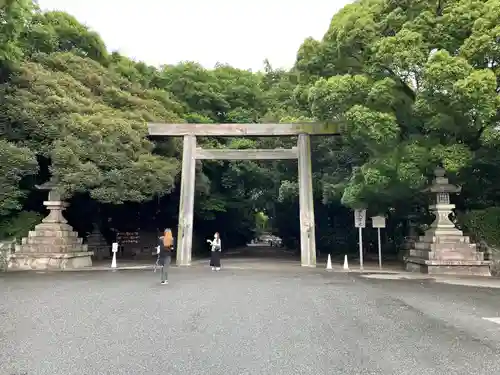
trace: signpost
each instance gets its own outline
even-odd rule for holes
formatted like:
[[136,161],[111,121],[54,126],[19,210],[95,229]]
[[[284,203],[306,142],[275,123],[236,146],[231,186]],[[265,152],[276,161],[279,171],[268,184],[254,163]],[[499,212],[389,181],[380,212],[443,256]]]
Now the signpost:
[[357,227],[359,231],[359,249],[360,265],[360,269],[362,272],[364,268],[363,263],[363,256],[362,229],[365,228],[366,224],[366,209],[359,209],[354,211],[354,215],[355,227]]
[[116,254],[118,250],[118,243],[116,242],[115,241],[112,245],[112,250],[113,254],[111,268],[115,268],[117,267],[116,260]]
[[377,228],[378,234],[378,248],[379,266],[380,270],[382,267],[382,260],[381,255],[382,257],[381,246],[381,234],[380,229],[386,227],[385,218],[384,216],[378,215],[380,216],[376,216],[372,217],[372,224],[373,228]]

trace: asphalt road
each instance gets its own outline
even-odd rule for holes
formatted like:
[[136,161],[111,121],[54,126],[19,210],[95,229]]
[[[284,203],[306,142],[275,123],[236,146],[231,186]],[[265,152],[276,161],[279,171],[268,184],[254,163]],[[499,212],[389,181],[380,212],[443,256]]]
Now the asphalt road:
[[499,290],[438,284],[429,281],[363,279],[359,275],[335,273],[284,266],[283,269],[264,270],[227,269],[215,274],[206,268],[172,269],[168,286],[158,285],[159,274],[151,271],[79,272],[32,274],[23,273],[0,275],[0,375],[31,375],[162,374],[287,375],[330,374],[355,375],[375,374],[388,375],[500,374],[500,325],[482,318],[500,316]]

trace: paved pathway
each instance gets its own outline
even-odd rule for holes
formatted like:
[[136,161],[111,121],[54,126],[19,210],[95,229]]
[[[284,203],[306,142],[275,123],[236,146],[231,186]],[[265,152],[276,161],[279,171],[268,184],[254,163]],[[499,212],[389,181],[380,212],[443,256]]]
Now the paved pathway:
[[366,375],[421,375],[476,375],[500,373],[500,323],[500,302],[498,290],[438,284],[428,280],[392,280],[368,279],[357,275],[291,267],[268,269],[224,269],[216,274],[205,267],[171,269],[171,285],[161,286],[158,282],[159,274],[148,270],[111,272],[13,273],[0,276],[0,374],[75,375],[163,374],[266,375],[319,374]]

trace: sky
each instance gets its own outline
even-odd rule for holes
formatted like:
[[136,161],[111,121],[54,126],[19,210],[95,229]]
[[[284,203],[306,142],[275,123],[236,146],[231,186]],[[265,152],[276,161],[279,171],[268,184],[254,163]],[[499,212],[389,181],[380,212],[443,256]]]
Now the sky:
[[81,22],[100,34],[110,51],[117,51],[133,59],[143,61],[151,65],[174,64],[184,60],[197,61],[207,68],[212,68],[217,62],[226,63],[238,68],[256,71],[262,69],[264,59],[268,58],[274,68],[289,68],[294,64],[297,50],[305,38],[310,37],[321,39],[327,30],[333,15],[346,4],[349,0],[253,0],[249,1],[221,0],[81,0],[37,0],[42,10],[62,10],[74,16]]

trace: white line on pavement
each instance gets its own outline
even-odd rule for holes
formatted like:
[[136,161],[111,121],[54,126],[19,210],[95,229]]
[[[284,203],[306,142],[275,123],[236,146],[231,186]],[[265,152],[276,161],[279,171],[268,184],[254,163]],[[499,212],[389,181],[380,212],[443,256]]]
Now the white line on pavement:
[[495,317],[491,318],[487,317],[483,317],[484,320],[487,320],[497,324],[500,324],[500,317]]

